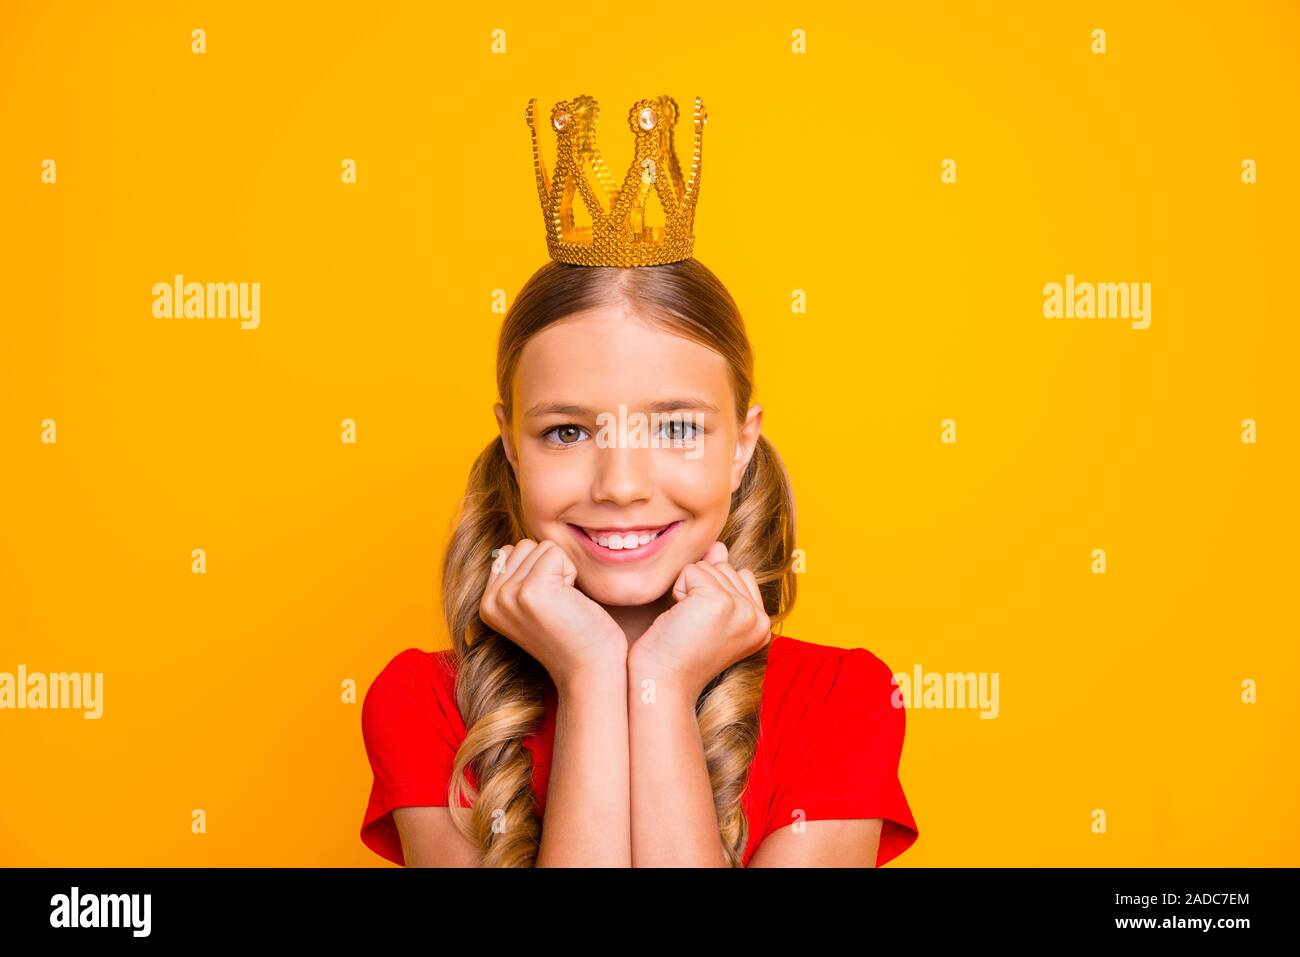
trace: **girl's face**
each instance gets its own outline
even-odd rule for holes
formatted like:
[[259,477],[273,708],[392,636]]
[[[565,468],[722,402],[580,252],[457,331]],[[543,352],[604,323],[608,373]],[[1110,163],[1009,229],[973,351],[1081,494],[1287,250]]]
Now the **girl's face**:
[[[506,452],[520,485],[525,522],[533,540],[551,539],[568,554],[577,570],[577,586],[592,599],[606,605],[647,605],[668,593],[684,566],[701,560],[721,531],[761,430],[762,406],[753,406],[739,427],[726,360],[702,345],[647,325],[620,306],[588,310],[551,325],[526,343],[513,382],[514,422],[507,423],[501,402],[494,407]],[[619,541],[634,548],[613,549],[591,539],[613,534],[619,529]],[[661,537],[641,545],[656,530]]]

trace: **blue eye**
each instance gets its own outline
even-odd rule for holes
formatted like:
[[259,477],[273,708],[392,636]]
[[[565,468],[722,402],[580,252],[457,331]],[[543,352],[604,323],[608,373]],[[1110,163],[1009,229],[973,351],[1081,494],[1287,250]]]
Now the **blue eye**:
[[[574,431],[581,432],[585,431],[579,426],[571,424],[557,426],[552,428],[543,433],[543,438],[547,438],[553,433],[559,431],[570,433]],[[576,441],[556,441],[547,439],[553,446],[569,446],[577,444]]]

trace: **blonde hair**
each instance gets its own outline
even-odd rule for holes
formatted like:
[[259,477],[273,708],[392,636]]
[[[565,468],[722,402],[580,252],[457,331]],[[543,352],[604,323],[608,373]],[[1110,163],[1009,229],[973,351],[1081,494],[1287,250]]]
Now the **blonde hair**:
[[[448,807],[460,809],[463,795],[472,803],[468,822],[453,814],[457,829],[482,849],[481,867],[534,867],[540,843],[541,824],[532,790],[532,761],[523,739],[541,729],[550,677],[536,660],[482,622],[478,612],[492,560],[491,550],[527,537],[516,479],[498,434],[475,460],[441,569],[443,605],[458,670],[454,697],[468,732],[455,757],[448,793]],[[512,421],[512,381],[522,350],[530,338],[554,322],[594,307],[627,305],[643,320],[704,345],[728,361],[739,423],[744,423],[753,390],[753,359],[740,311],[725,287],[708,268],[693,258],[667,265],[631,268],[573,266],[550,261],[530,277],[504,319],[498,344],[497,385],[508,421]],[[773,445],[761,433],[719,538],[728,548],[730,565],[753,571],[775,634],[794,606],[796,585],[791,565],[795,539],[795,507],[788,474]],[[758,739],[759,708],[768,647],[730,666],[703,688],[695,707],[724,850],[731,865],[740,866],[749,835],[741,800]],[[472,768],[477,789],[463,775],[466,767]]]

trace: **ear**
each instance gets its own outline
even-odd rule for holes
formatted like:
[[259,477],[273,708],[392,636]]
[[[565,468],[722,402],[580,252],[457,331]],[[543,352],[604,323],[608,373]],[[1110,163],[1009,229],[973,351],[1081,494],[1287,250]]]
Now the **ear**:
[[506,456],[513,470],[518,476],[518,461],[517,452],[514,445],[512,431],[506,418],[503,404],[499,402],[494,404],[493,410],[496,418]]
[[763,412],[761,404],[750,407],[746,421],[740,432],[732,465],[731,489],[734,493],[738,488],[749,464],[760,435]]

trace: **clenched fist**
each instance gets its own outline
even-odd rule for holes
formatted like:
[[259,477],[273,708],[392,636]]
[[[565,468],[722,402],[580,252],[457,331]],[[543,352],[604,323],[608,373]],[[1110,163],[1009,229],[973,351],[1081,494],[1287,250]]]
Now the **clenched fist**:
[[576,567],[560,546],[548,538],[540,543],[525,538],[516,544],[503,547],[494,561],[480,605],[480,616],[485,623],[515,643],[545,667],[558,687],[583,670],[617,663],[625,666],[628,648],[626,635],[604,608],[575,587]]

